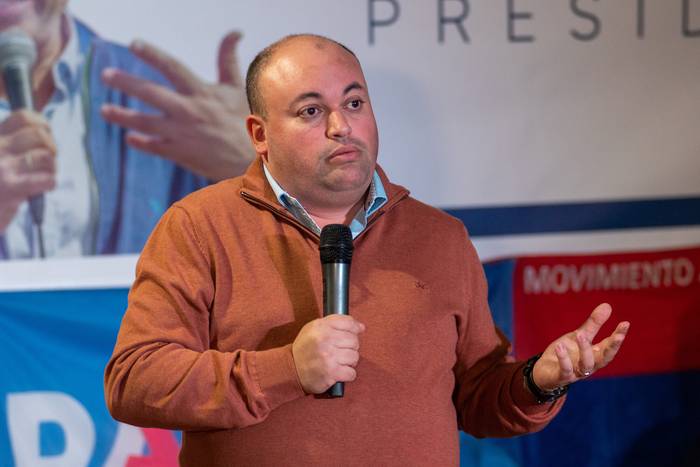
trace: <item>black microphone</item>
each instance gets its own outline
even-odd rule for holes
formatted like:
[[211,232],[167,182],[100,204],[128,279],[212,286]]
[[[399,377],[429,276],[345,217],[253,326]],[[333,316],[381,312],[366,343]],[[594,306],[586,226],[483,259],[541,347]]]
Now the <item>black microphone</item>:
[[[349,315],[349,278],[351,262],[353,252],[352,235],[348,226],[340,224],[325,225],[321,232],[319,249],[322,268],[323,286],[323,312],[324,316],[335,314]],[[344,397],[344,382],[337,382],[330,387],[326,393],[327,397]]]
[[[25,109],[34,110],[32,95],[30,74],[37,55],[35,42],[21,30],[14,29],[0,33],[0,70],[11,110],[18,110]],[[44,194],[38,194],[29,199],[30,212],[33,222],[37,229],[39,250],[40,257],[45,257],[43,237],[41,229],[44,216]]]

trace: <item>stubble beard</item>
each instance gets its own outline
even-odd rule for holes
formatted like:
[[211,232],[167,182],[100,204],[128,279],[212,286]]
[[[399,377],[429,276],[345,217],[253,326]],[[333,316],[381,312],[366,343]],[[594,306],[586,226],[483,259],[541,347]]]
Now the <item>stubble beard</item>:
[[370,183],[370,181],[376,161],[376,156],[371,155],[368,147],[363,141],[353,138],[349,138],[343,145],[353,145],[360,155],[354,160],[345,162],[335,163],[332,160],[332,155],[337,146],[331,149],[326,150],[323,155],[319,158],[319,172],[321,175],[320,179],[325,189],[332,192],[354,191],[362,189],[362,191],[366,190]]

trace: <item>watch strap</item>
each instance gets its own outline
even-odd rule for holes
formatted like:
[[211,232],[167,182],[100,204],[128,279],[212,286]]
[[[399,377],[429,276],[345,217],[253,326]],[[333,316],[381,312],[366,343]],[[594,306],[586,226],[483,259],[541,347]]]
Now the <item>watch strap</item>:
[[541,352],[527,360],[525,365],[523,368],[523,373],[525,381],[525,385],[535,398],[537,403],[541,404],[555,401],[567,393],[569,389],[569,385],[561,386],[548,391],[543,390],[535,383],[532,375],[534,366],[541,356]]

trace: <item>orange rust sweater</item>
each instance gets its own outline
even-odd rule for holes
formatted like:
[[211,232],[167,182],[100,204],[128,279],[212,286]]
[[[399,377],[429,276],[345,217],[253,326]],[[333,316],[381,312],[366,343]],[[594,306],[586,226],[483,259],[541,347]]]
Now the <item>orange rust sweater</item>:
[[486,301],[487,293],[482,268],[461,222],[408,196],[406,189],[390,183],[379,169],[389,199],[370,219],[367,227],[356,239],[350,279],[350,313],[367,326],[361,342],[357,381],[347,383],[344,399],[324,399],[305,394],[298,381],[290,346],[303,324],[322,316],[322,284],[317,237],[279,205],[264,176],[259,158],[243,176],[201,190],[176,203],[163,217],[143,250],[113,355],[106,369],[105,390],[108,406],[115,419],[136,425],[184,430],[180,462],[185,466],[459,465],[458,427],[476,436],[508,436],[541,429],[558,411],[562,403],[538,405],[523,385],[522,365],[507,358],[508,344],[495,329]]

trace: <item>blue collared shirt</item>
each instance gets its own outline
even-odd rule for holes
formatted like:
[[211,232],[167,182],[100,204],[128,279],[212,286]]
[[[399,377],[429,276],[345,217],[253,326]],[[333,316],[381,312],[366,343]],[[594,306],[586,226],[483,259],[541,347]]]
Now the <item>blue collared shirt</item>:
[[[385,190],[377,172],[375,171],[370,183],[368,195],[362,207],[349,224],[353,239],[357,237],[366,227],[368,217],[386,203],[387,199]],[[294,217],[311,230],[320,235],[321,229],[308,213],[298,200],[285,191],[272,176],[265,164],[263,164],[264,172],[267,179],[280,204],[286,208]]]

